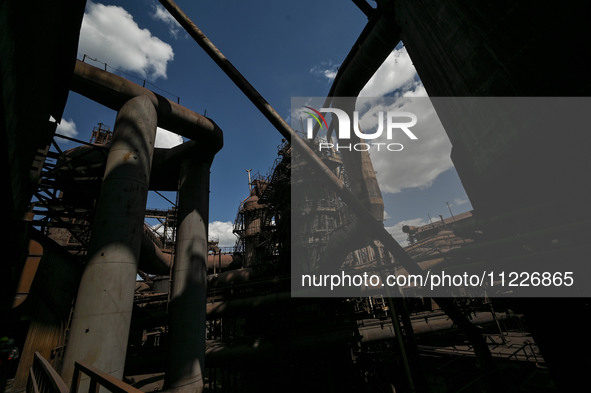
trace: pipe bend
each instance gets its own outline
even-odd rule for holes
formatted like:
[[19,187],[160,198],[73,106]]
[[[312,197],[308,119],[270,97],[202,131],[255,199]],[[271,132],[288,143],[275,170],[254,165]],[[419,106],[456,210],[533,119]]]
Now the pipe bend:
[[223,147],[223,135],[221,129],[214,121],[135,83],[109,72],[77,60],[71,82],[70,89],[75,92],[114,110],[118,111],[127,101],[137,96],[144,95],[150,99],[157,111],[158,126],[192,140],[198,141],[209,152],[217,153]]

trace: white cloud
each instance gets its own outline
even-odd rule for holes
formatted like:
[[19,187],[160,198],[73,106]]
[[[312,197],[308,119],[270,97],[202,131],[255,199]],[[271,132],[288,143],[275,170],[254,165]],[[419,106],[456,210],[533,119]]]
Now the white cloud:
[[[418,121],[411,131],[419,138],[411,141],[400,129],[394,131],[392,140],[387,139],[386,131],[377,139],[365,141],[368,142],[380,143],[385,146],[391,143],[399,143],[403,145],[403,151],[391,152],[384,148],[379,151],[374,148],[369,152],[382,193],[397,193],[408,188],[427,188],[443,172],[453,167],[451,159],[451,143],[443,128],[405,47],[399,47],[390,54],[359,94],[356,109],[360,114],[360,127],[365,134],[373,134],[377,129],[379,111],[411,112],[417,115]],[[320,75],[330,68],[328,63],[311,69]],[[303,115],[296,110],[292,115],[295,120]],[[303,125],[295,125],[299,128],[304,128]]]
[[106,62],[110,67],[139,73],[142,77],[154,80],[158,78],[167,78],[167,63],[173,60],[174,56],[172,47],[158,38],[153,36],[149,30],[140,28],[129,13],[122,7],[105,5],[89,1],[82,23],[78,51],[79,58],[85,54],[100,61]]
[[421,81],[416,81],[418,82],[415,82],[411,89],[409,89],[403,92],[403,97],[427,97],[428,95],[424,86]]
[[[406,188],[424,188],[429,187],[439,174],[453,167],[450,156],[451,150],[451,144],[429,99],[425,97],[419,98],[415,97],[411,98],[400,97],[394,101],[390,99],[385,100],[363,99],[358,101],[358,107],[371,107],[371,111],[361,112],[360,123],[361,128],[365,133],[372,134],[377,127],[378,118],[377,113],[390,111],[397,112],[411,112],[417,116],[418,123],[410,129],[419,139],[411,140],[401,130],[394,130],[391,140],[386,139],[386,131],[380,137],[370,142],[381,143],[385,146],[390,143],[400,143],[404,148],[400,151],[388,151],[385,147],[379,150],[373,149],[370,155],[382,193],[397,193]],[[391,148],[396,149],[400,147],[396,145]]]
[[62,119],[58,126],[57,125],[56,133],[70,137],[74,137],[78,135],[75,122],[71,119],[67,120],[63,117]]
[[416,70],[404,46],[393,51],[386,59],[373,76],[364,87],[359,94],[360,97],[381,97],[400,89],[408,91],[413,91],[420,84]]
[[209,233],[208,236],[210,240],[219,241],[218,246],[223,247],[231,247],[235,245],[237,238],[232,232],[234,226],[232,222],[228,221],[227,222],[217,221],[209,223],[208,229]]
[[162,5],[153,2],[153,11],[152,16],[154,19],[159,20],[166,24],[169,30],[170,35],[174,37],[175,39],[178,38],[178,33],[182,30],[182,26],[178,22]]
[[454,206],[459,206],[470,203],[468,199],[460,198],[456,198],[452,201],[451,205]]
[[171,148],[178,145],[183,143],[183,138],[179,135],[159,127],[158,126],[157,130],[155,142],[155,147],[160,148]]
[[420,218],[415,218],[401,221],[394,225],[389,227],[385,227],[388,233],[390,233],[394,239],[398,241],[402,246],[405,246],[408,239],[408,235],[401,230],[404,225],[414,226],[418,226],[417,227],[428,224],[424,219]]
[[340,65],[336,64],[331,61],[323,62],[320,65],[312,67],[310,70],[311,73],[327,80],[327,82],[332,82],[335,78],[337,74]]

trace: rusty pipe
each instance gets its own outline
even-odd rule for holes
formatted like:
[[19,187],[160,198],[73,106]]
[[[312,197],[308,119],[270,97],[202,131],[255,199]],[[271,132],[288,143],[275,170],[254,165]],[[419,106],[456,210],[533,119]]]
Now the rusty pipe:
[[162,252],[160,248],[144,233],[141,244],[139,264],[138,268],[142,271],[149,274],[164,275],[168,275],[170,271],[171,260],[171,256]]
[[124,78],[77,60],[70,86],[71,90],[114,110],[118,111],[129,99],[142,95],[148,97],[156,109],[158,120],[158,126],[190,139],[205,143],[216,152],[222,148],[223,142],[221,129],[210,119],[199,114]]
[[214,268],[217,272],[221,272],[227,270],[233,262],[240,262],[239,258],[232,254],[209,254],[207,258],[207,266],[208,272],[214,271]]

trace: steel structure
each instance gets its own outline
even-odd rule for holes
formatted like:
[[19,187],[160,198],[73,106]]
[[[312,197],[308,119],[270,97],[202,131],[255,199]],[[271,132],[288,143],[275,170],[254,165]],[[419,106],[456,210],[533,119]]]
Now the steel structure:
[[[43,364],[44,372],[33,369],[31,387],[44,373],[59,387],[61,379],[78,387],[77,366],[82,362],[88,377],[80,383],[95,386],[97,379],[122,391],[135,391],[121,380],[144,390],[253,392],[268,391],[516,391],[572,391],[584,385],[588,361],[589,346],[583,322],[590,314],[588,299],[511,299],[502,302],[473,299],[468,292],[457,298],[408,298],[292,299],[289,294],[290,213],[289,195],[293,151],[297,151],[327,187],[308,200],[314,207],[314,222],[303,232],[316,234],[319,267],[338,249],[349,265],[395,263],[410,274],[436,267],[459,268],[493,259],[503,266],[583,260],[589,251],[588,133],[575,129],[559,144],[553,133],[517,135],[499,124],[487,129],[464,128],[452,115],[441,119],[453,145],[452,158],[475,210],[469,214],[419,228],[405,227],[411,246],[404,248],[383,228],[383,201],[368,154],[346,154],[330,158],[317,155],[172,0],[160,2],[286,139],[270,177],[256,179],[237,216],[238,253],[226,254],[207,241],[209,166],[222,145],[222,133],[213,121],[122,78],[74,59],[85,1],[32,2],[41,13],[28,13],[29,2],[7,2],[0,6],[3,58],[0,63],[3,149],[9,200],[9,252],[2,264],[2,332],[17,332],[23,352],[10,390],[24,389],[31,366]],[[375,6],[354,0],[369,22],[341,66],[324,105],[341,106],[340,97],[354,97],[402,39],[430,96],[587,96],[591,87],[583,72],[591,50],[577,38],[589,35],[584,9],[570,3],[557,12],[554,6],[519,1],[483,4],[454,1],[378,0]],[[113,132],[99,125],[91,141],[64,153],[54,142],[56,123],[47,118],[60,120],[69,89],[119,112]],[[144,210],[147,190],[178,191],[178,202],[168,213]],[[157,124],[192,140],[172,149],[153,149],[153,138]],[[554,60],[555,78],[544,78],[532,71],[544,63],[547,48],[561,48],[563,54]],[[19,48],[36,48],[49,65],[39,70]],[[361,226],[368,237],[362,242],[332,229]],[[145,226],[146,217],[159,218],[165,231],[159,236]],[[436,109],[445,114],[445,102],[434,100]],[[26,30],[18,17],[29,15]]]

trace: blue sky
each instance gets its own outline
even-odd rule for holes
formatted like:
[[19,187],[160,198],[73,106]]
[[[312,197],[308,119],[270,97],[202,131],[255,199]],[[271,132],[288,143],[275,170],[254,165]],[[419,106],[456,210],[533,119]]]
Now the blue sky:
[[[222,245],[233,245],[235,238],[230,232],[239,204],[248,194],[247,168],[266,176],[277,156],[277,146],[281,144],[281,136],[233,83],[176,23],[157,1],[151,0],[88,2],[81,32],[78,58],[102,68],[106,62],[109,70],[147,87],[173,100],[179,97],[181,105],[212,118],[224,132],[224,148],[216,155],[211,170],[210,217],[210,237],[218,239]],[[367,22],[365,15],[350,1],[323,1],[321,10],[315,1],[284,2],[274,1],[228,1],[201,2],[178,0],[177,3],[218,48],[284,118],[290,118],[291,97],[325,97],[336,71]],[[455,214],[472,209],[449,158],[449,141],[439,135],[428,148],[434,153],[415,157],[393,173],[385,162],[375,163],[379,181],[384,176],[385,225],[398,239],[402,239],[400,228],[404,223],[417,224],[428,223],[428,217],[449,216],[448,201]],[[404,47],[399,45],[361,94],[369,97],[387,95],[395,92],[409,96],[425,96],[425,92]],[[93,128],[100,122],[113,127],[116,113],[71,91],[58,132],[87,142]],[[177,137],[159,131],[156,144],[165,147],[179,142]],[[166,209],[171,206],[163,199],[151,192],[148,207]],[[60,144],[66,149],[76,144],[68,142]],[[175,195],[165,194],[173,201]]]

